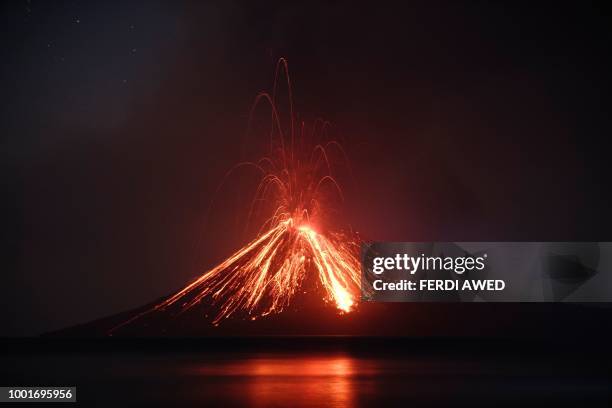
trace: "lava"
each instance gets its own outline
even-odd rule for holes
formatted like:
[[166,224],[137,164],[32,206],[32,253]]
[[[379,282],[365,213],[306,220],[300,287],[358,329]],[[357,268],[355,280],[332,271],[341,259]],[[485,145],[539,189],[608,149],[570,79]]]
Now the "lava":
[[[219,191],[238,168],[249,167],[259,172],[261,177],[248,211],[248,222],[260,215],[267,204],[270,216],[263,221],[257,237],[235,252],[225,260],[200,276],[188,285],[151,309],[121,325],[127,324],[145,314],[177,307],[183,312],[208,299],[214,307],[212,322],[217,325],[224,319],[239,313],[252,319],[283,311],[300,290],[309,273],[316,273],[319,289],[324,301],[334,304],[341,313],[351,312],[356,307],[360,283],[359,244],[354,236],[341,232],[324,232],[318,228],[329,220],[333,202],[343,201],[343,193],[332,171],[331,149],[343,159],[344,164],[348,166],[346,155],[338,142],[331,140],[321,142],[328,123],[316,120],[308,133],[304,121],[297,125],[294,117],[291,84],[286,60],[282,58],[277,63],[272,94],[260,93],[255,100],[251,113],[250,124],[256,107],[266,101],[271,109],[270,150],[268,155],[256,161],[245,161],[234,166],[222,180]],[[289,119],[285,126],[276,104],[277,85],[280,74],[285,75],[289,97]]]
[[[292,217],[279,222],[273,227],[239,250],[220,264],[163,302],[156,306],[157,310],[162,310],[179,302],[182,309],[189,309],[209,296],[219,307],[219,311],[212,323],[216,323],[240,310],[247,311],[253,318],[281,311],[289,304],[292,298],[300,288],[310,263],[317,272],[320,283],[324,290],[326,300],[332,302],[343,312],[348,312],[354,309],[356,293],[359,283],[359,264],[355,254],[356,245],[352,242],[347,243],[335,238],[327,237],[314,231],[310,226],[297,223]],[[188,301],[180,301],[189,297]]]

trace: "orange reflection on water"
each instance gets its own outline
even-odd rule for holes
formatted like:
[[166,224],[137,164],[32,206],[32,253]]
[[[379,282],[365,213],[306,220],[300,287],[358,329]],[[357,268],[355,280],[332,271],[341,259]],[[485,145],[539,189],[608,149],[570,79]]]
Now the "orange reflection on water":
[[229,363],[207,365],[198,369],[199,373],[208,376],[229,376],[234,378],[248,405],[259,406],[354,406],[356,402],[356,390],[355,377],[366,374],[371,375],[376,369],[362,360],[358,360],[346,355],[297,355],[285,356],[276,354],[272,356],[262,356]]

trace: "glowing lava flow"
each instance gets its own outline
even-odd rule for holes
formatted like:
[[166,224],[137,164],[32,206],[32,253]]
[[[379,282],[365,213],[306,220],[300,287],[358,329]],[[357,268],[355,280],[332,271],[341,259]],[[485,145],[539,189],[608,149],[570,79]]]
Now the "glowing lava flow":
[[311,264],[318,273],[318,277],[326,295],[326,300],[333,302],[341,311],[348,312],[354,307],[356,293],[359,283],[359,265],[355,253],[355,244],[328,238],[316,232],[307,225],[298,225],[291,217],[281,222],[235,253],[226,260],[177,293],[158,305],[156,309],[164,309],[188,297],[191,298],[180,305],[185,310],[197,304],[204,298],[209,296],[214,302],[219,302],[219,312],[212,322],[217,323],[222,319],[228,317],[238,310],[245,310],[253,317],[282,311],[299,289]]
[[[258,236],[225,260],[161,303],[121,325],[125,325],[150,312],[167,310],[174,305],[184,311],[207,300],[214,316],[212,322],[216,325],[223,319],[235,314],[246,315],[252,319],[281,311],[288,306],[311,273],[316,273],[324,301],[333,303],[342,313],[354,310],[359,292],[360,270],[358,257],[359,247],[355,239],[345,234],[316,231],[313,225],[319,226],[329,219],[330,205],[334,197],[342,197],[342,192],[332,173],[331,150],[340,154],[346,164],[346,155],[336,141],[318,141],[325,132],[326,122],[315,121],[310,132],[306,132],[303,121],[298,127],[294,123],[291,89],[286,60],[280,59],[277,66],[272,94],[260,93],[256,99],[250,118],[259,102],[268,102],[272,113],[272,123],[270,133],[270,154],[255,162],[241,162],[225,176],[220,188],[236,168],[251,167],[262,174],[249,211],[249,221],[263,212],[262,206],[267,205],[272,216],[263,223]],[[286,76],[289,96],[290,118],[284,129],[276,105],[276,87],[281,68]]]

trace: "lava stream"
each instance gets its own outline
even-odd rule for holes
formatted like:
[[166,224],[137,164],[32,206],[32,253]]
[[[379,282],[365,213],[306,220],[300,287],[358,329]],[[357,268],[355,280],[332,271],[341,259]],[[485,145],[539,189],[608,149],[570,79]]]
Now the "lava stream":
[[[343,312],[349,312],[354,308],[359,288],[359,262],[355,255],[355,243],[332,237],[328,238],[316,232],[308,224],[297,225],[293,218],[289,218],[281,222],[236,252],[226,260],[168,299],[155,307],[159,311],[178,303],[183,310],[189,309],[209,296],[218,305],[219,310],[212,323],[217,323],[240,309],[245,311],[253,318],[281,311],[287,306],[302,284],[309,264],[314,266],[325,295],[325,300],[332,302]],[[186,298],[190,300],[179,303]]]

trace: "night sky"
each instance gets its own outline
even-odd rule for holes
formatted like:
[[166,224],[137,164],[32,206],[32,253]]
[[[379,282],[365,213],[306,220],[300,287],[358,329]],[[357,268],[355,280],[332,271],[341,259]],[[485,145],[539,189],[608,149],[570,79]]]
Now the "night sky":
[[297,109],[307,122],[321,116],[333,122],[333,133],[348,150],[356,182],[347,187],[346,222],[368,240],[426,241],[565,240],[611,241],[609,174],[609,56],[612,39],[609,11],[587,4],[572,7],[559,5],[519,6],[509,3],[461,5],[457,2],[380,3],[327,2],[290,5],[285,2],[188,2],[34,1],[3,2],[0,6],[0,86],[2,90],[0,121],[4,227],[1,240],[7,255],[0,292],[0,335],[31,335],[130,309],[167,294],[227,255],[248,239],[242,232],[240,191],[230,192],[208,221],[204,215],[220,178],[238,159],[250,105],[257,92],[270,88],[277,58],[288,58]]

